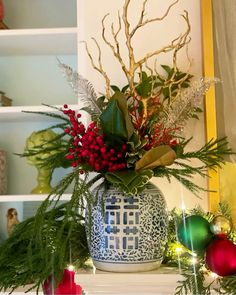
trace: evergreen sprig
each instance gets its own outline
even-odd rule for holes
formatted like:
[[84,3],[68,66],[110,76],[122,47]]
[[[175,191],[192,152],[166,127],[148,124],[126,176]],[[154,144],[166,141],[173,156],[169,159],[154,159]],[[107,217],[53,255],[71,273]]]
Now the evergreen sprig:
[[215,291],[219,293],[217,294],[224,295],[235,295],[236,293],[236,275],[231,276],[223,277],[218,280],[217,280],[219,287],[214,289],[216,290]]
[[[224,157],[224,156],[231,155],[233,154],[232,150],[228,147],[228,143],[226,137],[223,138],[214,140],[213,138],[202,147],[198,150],[189,152],[185,152],[178,154],[178,158],[188,160],[192,159],[196,159],[200,161],[205,164],[205,167],[208,168],[214,169],[219,166],[225,162]],[[183,151],[185,147],[191,140],[191,139],[182,143],[183,149]]]
[[206,284],[205,281],[204,273],[198,269],[191,273],[183,273],[182,275],[184,278],[184,280],[177,281],[180,285],[176,287],[175,295],[191,295],[189,294],[196,295],[210,295],[211,293],[211,286],[213,282]]
[[[190,152],[184,152],[184,149],[191,140],[191,138],[181,143],[182,147],[180,150],[176,151],[177,159],[174,163],[178,166],[176,168],[172,168],[165,166],[161,166],[154,169],[154,176],[159,177],[166,177],[170,183],[172,177],[176,178],[182,184],[195,195],[198,196],[201,191],[207,191],[203,187],[199,186],[192,181],[193,177],[198,174],[203,177],[207,177],[207,169],[209,168],[214,169],[224,163],[224,156],[232,154],[232,150],[228,147],[228,143],[226,138],[211,140],[198,150]],[[202,163],[200,164],[202,165],[194,166],[187,163],[192,160],[195,159]]]
[[43,217],[44,221],[44,227],[39,229],[41,233],[39,237],[35,231],[35,224],[37,221],[37,217],[30,218],[17,225],[11,236],[0,245],[0,290],[6,291],[6,289],[11,289],[11,293],[20,286],[32,284],[30,290],[34,288],[38,291],[40,286],[53,272],[57,283],[60,279],[64,269],[69,262],[79,260],[80,264],[87,260],[89,256],[85,231],[83,223],[83,217],[72,210],[69,217],[66,213],[68,211],[69,203],[65,203],[56,207],[45,213]]

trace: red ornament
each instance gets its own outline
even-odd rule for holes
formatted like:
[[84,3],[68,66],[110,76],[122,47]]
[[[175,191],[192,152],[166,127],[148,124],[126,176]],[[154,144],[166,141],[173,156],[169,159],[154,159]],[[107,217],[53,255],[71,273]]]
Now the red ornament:
[[70,269],[65,269],[64,272],[62,280],[54,291],[54,293],[52,292],[53,290],[53,281],[51,276],[44,282],[43,286],[43,290],[45,295],[49,295],[53,294],[58,295],[82,295],[82,290],[81,286],[76,284],[74,281],[74,275],[75,275],[74,271],[68,270]]
[[2,0],[0,0],[0,21],[2,21],[4,17],[4,8]]
[[232,241],[225,239],[217,239],[212,241],[209,245],[206,250],[206,258],[205,256],[206,263],[211,271],[221,276],[226,276],[236,274],[236,246]]

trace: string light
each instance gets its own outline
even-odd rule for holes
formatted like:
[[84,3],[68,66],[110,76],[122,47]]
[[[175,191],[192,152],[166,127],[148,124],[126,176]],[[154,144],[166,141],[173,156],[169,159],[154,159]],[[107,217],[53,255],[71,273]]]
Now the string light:
[[70,271],[74,271],[74,266],[72,265],[70,265],[66,268]]
[[191,260],[191,261],[193,265],[197,264],[198,261],[196,257],[193,257]]
[[180,247],[176,247],[175,251],[178,253],[180,253],[184,250]]

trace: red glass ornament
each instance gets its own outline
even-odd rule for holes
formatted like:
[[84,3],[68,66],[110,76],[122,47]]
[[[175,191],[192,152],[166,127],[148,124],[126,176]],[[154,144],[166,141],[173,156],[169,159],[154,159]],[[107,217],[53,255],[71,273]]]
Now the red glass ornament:
[[0,0],[0,21],[2,21],[4,17],[4,8],[2,0]]
[[82,295],[82,289],[80,285],[77,285],[74,281],[75,272],[68,269],[65,269],[63,275],[63,277],[61,281],[53,293],[53,280],[51,275],[44,283],[43,286],[43,291],[45,295],[49,295],[53,294],[58,295]]
[[232,241],[225,239],[217,239],[212,241],[209,245],[206,250],[206,258],[205,256],[206,263],[210,270],[215,273],[221,276],[224,276],[236,274],[236,246]]

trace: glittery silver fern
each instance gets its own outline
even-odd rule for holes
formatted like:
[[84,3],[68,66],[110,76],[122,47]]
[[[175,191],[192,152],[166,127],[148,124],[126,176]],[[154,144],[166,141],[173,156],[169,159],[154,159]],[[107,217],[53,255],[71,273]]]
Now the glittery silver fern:
[[69,66],[64,64],[59,61],[59,66],[67,80],[72,89],[75,93],[79,100],[79,101],[83,102],[84,106],[84,107],[88,108],[93,115],[100,115],[102,111],[101,110],[97,102],[97,96],[93,86],[90,82],[81,75],[76,72],[70,67]]
[[193,82],[190,87],[180,92],[178,96],[171,102],[165,112],[163,120],[165,128],[169,128],[174,126],[183,127],[185,126],[187,120],[192,117],[196,114],[196,110],[200,105],[202,101],[203,96],[208,90],[212,84],[219,82],[219,79],[215,78],[210,79],[202,78]]

